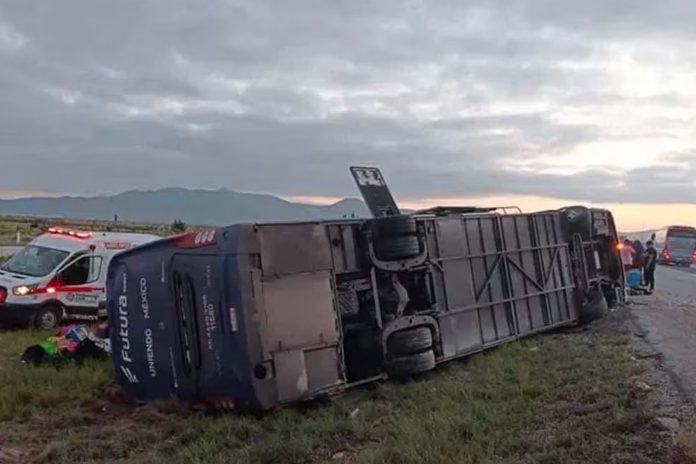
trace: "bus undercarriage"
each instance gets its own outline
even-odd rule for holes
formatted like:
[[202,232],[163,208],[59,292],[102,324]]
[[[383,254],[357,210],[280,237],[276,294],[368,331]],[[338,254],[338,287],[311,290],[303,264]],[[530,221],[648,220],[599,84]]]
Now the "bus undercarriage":
[[[127,320],[129,335],[127,358],[113,356],[119,381],[133,396],[144,401],[174,397],[190,403],[245,409],[269,409],[279,405],[341,391],[351,386],[384,378],[410,376],[429,371],[437,364],[524,337],[599,317],[624,298],[623,278],[614,223],[610,212],[579,207],[529,214],[485,208],[440,208],[409,215],[400,214],[378,169],[353,167],[354,176],[375,218],[371,219],[304,223],[239,225],[166,240],[121,254],[114,260],[109,273],[109,308],[111,320]],[[139,312],[137,289],[147,282],[149,307],[148,319]],[[111,335],[115,354],[123,347],[123,337]],[[148,347],[140,341],[147,333]],[[150,370],[137,371],[143,363]]]

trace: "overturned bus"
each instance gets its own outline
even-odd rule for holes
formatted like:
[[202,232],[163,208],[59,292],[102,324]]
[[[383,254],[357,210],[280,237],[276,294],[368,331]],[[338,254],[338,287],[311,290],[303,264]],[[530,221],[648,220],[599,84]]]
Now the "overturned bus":
[[150,243],[117,255],[109,267],[107,294],[113,359],[118,382],[139,402],[171,398],[211,408],[260,410],[343,391],[350,387],[391,377],[413,376],[434,369],[438,364],[527,336],[599,317],[624,298],[623,278],[613,217],[609,211],[576,207],[530,214],[490,208],[439,208],[401,215],[379,171],[374,168],[352,168],[353,174],[374,219],[269,224],[244,224],[198,231]]

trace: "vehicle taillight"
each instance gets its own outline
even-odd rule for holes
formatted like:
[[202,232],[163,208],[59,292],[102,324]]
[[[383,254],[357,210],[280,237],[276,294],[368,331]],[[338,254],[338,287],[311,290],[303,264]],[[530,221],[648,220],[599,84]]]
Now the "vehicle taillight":
[[6,301],[7,295],[7,291],[4,287],[0,287],[0,303],[4,303]]

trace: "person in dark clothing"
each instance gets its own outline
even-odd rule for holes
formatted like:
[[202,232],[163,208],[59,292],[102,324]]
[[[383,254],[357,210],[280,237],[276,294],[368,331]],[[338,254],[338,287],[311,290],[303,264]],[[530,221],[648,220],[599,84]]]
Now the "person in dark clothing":
[[638,267],[642,268],[643,264],[643,260],[645,251],[645,248],[640,240],[635,240],[632,245],[635,253],[635,257],[634,262]]
[[648,241],[644,259],[644,278],[645,282],[648,287],[649,293],[653,292],[655,284],[655,272],[657,260],[657,252],[654,246],[654,241]]
[[644,272],[645,248],[640,240],[635,240],[633,243],[633,248],[635,253],[634,264],[635,268],[639,270],[641,278],[641,283],[644,283]]

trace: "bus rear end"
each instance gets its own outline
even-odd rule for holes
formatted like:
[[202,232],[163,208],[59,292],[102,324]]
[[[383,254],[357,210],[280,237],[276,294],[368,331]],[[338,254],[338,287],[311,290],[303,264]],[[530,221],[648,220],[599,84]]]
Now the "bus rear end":
[[625,278],[618,243],[618,233],[613,215],[609,210],[579,206],[571,206],[560,210],[564,235],[570,246],[573,257],[576,291],[584,300],[581,313],[586,315],[585,321],[600,317],[606,313],[606,306],[612,307],[622,301],[625,294],[624,287]]
[[113,357],[117,380],[133,398],[141,402],[174,398],[189,404],[201,403],[208,407],[255,409],[260,406],[254,387],[255,378],[251,361],[244,310],[243,280],[240,276],[239,226],[223,229],[211,229],[162,240],[121,253],[114,258],[109,268],[108,285],[108,306]]
[[668,228],[660,255],[660,262],[663,264],[671,264],[688,267],[693,263],[696,249],[696,228],[685,226],[672,226]]

